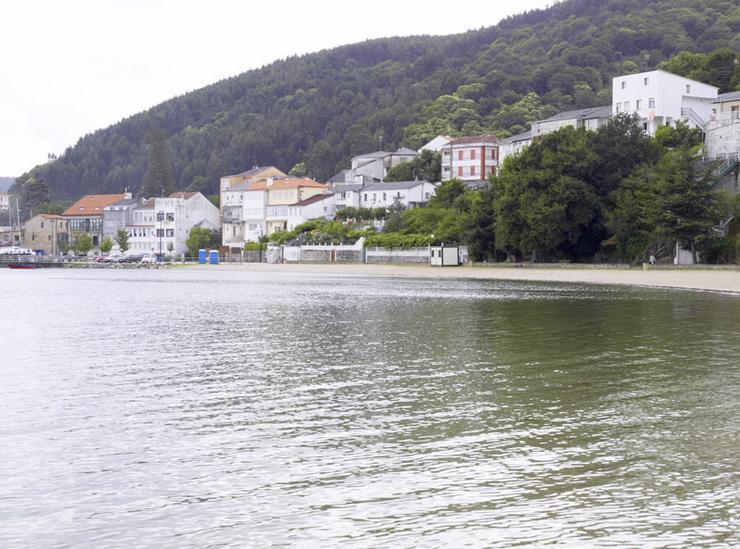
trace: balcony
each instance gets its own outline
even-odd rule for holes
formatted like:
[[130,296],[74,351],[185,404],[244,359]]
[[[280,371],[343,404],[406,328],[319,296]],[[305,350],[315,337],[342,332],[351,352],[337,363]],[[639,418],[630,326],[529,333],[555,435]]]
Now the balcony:
[[223,210],[223,223],[238,223],[242,221],[242,209],[241,204],[237,206],[226,206]]

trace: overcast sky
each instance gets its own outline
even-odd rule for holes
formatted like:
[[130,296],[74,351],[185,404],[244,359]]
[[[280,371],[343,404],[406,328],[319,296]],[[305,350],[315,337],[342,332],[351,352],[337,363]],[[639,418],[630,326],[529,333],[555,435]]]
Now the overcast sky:
[[0,176],[17,176],[46,159],[47,153],[59,154],[85,134],[114,123],[172,97],[287,56],[309,52],[378,37],[419,34],[444,35],[492,25],[509,15],[550,5],[554,0],[473,0],[453,2],[375,0],[366,2],[203,0],[0,0]]

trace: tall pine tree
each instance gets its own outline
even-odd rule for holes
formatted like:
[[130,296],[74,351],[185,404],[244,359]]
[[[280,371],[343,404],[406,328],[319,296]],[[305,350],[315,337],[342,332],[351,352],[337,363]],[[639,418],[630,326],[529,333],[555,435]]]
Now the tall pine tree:
[[176,191],[175,183],[166,132],[161,129],[156,129],[151,132],[148,144],[149,154],[148,163],[140,193],[143,197],[166,196]]

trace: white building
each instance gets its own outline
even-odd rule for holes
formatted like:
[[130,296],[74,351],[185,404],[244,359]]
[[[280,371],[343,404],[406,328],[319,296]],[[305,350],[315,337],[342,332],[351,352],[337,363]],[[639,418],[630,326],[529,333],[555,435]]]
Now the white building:
[[718,91],[716,87],[660,70],[633,74],[613,78],[612,115],[623,113],[631,114],[636,113],[639,117],[644,131],[650,135],[654,135],[657,128],[662,125],[672,125],[681,119],[691,127],[697,127],[704,130],[712,112],[712,103],[718,98]]
[[482,135],[480,136],[469,136],[456,138],[449,142],[442,150],[441,169],[441,177],[443,181],[455,178],[472,183],[485,182],[491,175],[495,175],[498,165],[498,141],[495,135]]
[[705,154],[710,157],[726,157],[731,156],[740,157],[740,91],[721,94],[713,103],[711,115],[706,128]]
[[9,210],[10,198],[10,194],[7,192],[0,192],[0,211],[5,211]]
[[350,183],[358,182],[356,178],[364,176],[372,179],[376,181],[382,181],[387,175],[390,169],[402,163],[414,160],[419,154],[417,151],[406,148],[399,148],[396,152],[379,151],[356,156],[352,158],[350,171],[345,177],[345,182]]
[[134,253],[145,253],[170,255],[179,255],[187,252],[186,242],[193,227],[200,227],[215,231],[221,227],[219,209],[199,192],[177,192],[167,197],[156,197],[148,199],[145,203],[133,211],[133,222],[127,227],[129,234],[129,250]]
[[335,196],[335,207],[337,211],[348,207],[356,208],[360,208],[360,197],[361,191],[365,186],[361,184],[338,184],[332,186],[332,191]]
[[428,150],[434,152],[441,152],[443,148],[449,144],[449,142],[453,140],[451,136],[438,135],[420,148],[418,151],[420,154],[424,150]]
[[532,132],[530,130],[499,141],[499,166],[503,167],[506,157],[519,153],[532,142]]
[[543,120],[537,121],[532,124],[531,133],[532,137],[535,138],[558,130],[569,126],[577,129],[582,128],[589,130],[595,130],[606,123],[611,118],[612,108],[610,104],[605,106],[595,107],[562,112]]
[[427,203],[432,196],[434,196],[436,188],[435,184],[425,181],[407,181],[403,182],[390,182],[376,183],[365,187],[360,190],[360,207],[367,208],[388,208],[399,202],[404,208],[412,208],[422,206]]
[[222,193],[223,201],[222,208],[223,216],[222,245],[241,248],[248,242],[254,242],[277,231],[288,230],[293,221],[290,208],[316,195],[325,194],[329,189],[328,185],[306,178],[283,177],[277,178],[270,177],[263,180],[241,183],[228,188]]
[[329,220],[334,218],[335,210],[335,194],[330,193],[315,195],[287,207],[288,209],[288,230],[292,230],[296,227],[310,220],[323,218]]

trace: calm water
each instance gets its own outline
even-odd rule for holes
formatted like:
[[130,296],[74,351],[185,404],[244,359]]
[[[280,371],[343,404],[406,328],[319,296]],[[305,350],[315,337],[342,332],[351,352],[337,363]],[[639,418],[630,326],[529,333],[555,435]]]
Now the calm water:
[[740,298],[713,294],[567,285],[345,277],[191,269],[167,271],[0,271],[2,353],[0,359],[0,547],[393,547],[492,546],[737,547],[740,543]]

